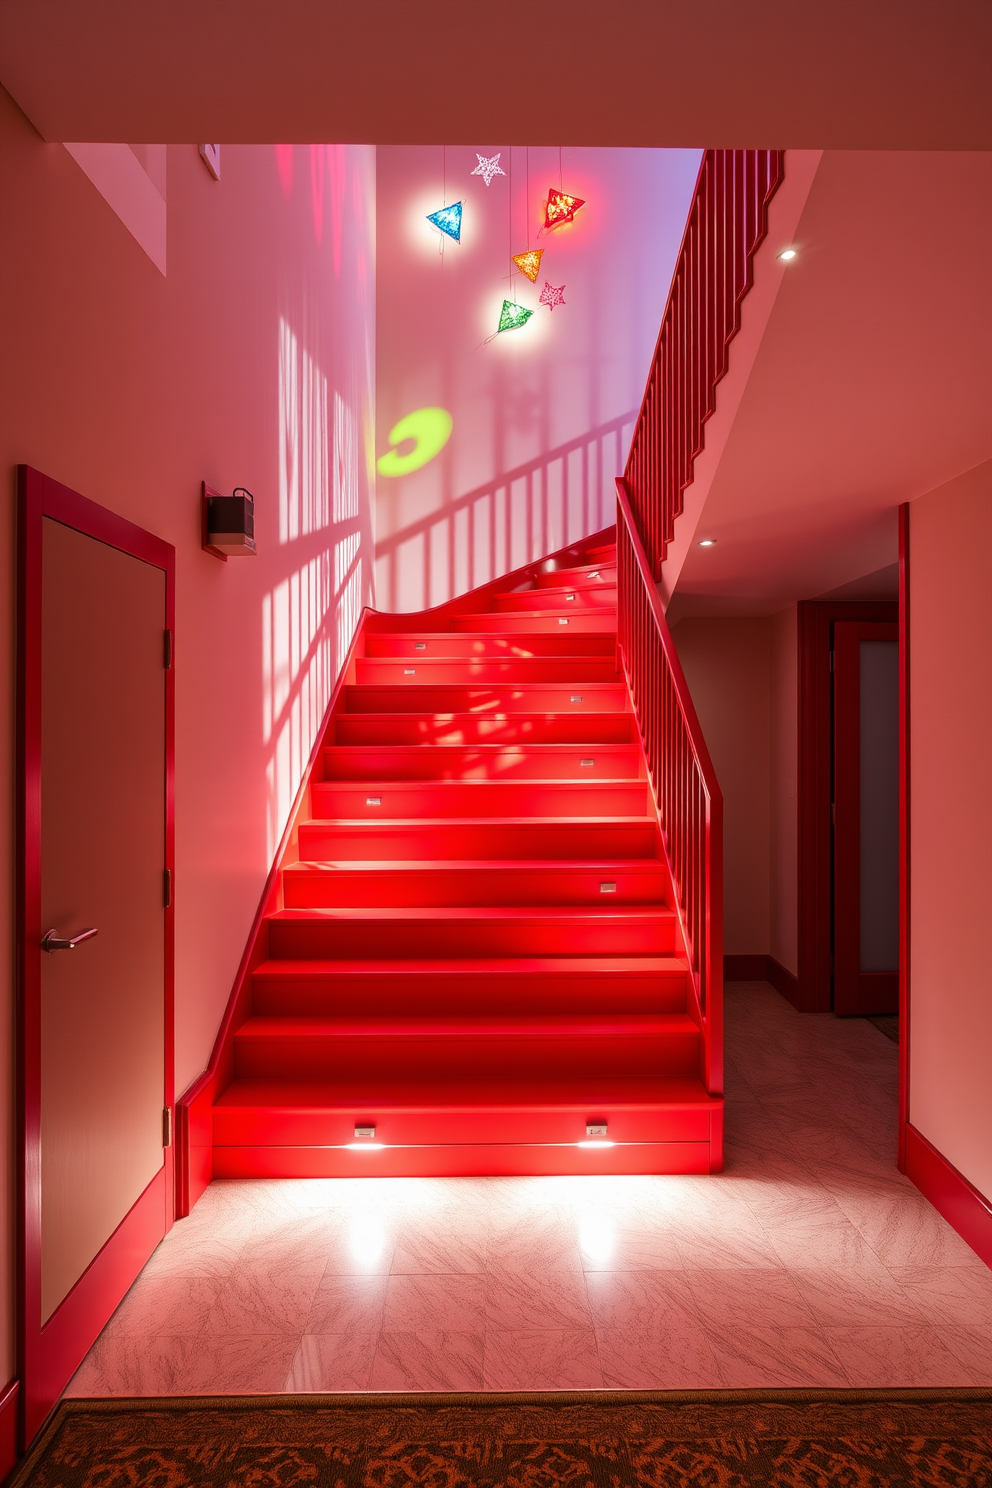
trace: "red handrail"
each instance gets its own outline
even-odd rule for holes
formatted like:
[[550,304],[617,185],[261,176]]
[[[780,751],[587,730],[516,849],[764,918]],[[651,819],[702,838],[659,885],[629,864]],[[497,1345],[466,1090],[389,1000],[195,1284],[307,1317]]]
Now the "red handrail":
[[784,152],[763,150],[709,150],[704,153],[685,232],[625,471],[630,502],[657,578],[683,504],[683,494],[693,477],[693,463],[703,446],[703,426],[714,410],[716,386],[727,370],[729,344],[740,327],[740,305],[751,284],[754,253],[767,232],[767,205],[784,175]]
[[703,1028],[704,1068],[701,1073],[711,1094],[722,1091],[723,920],[722,845],[723,800],[634,517],[626,481],[618,478],[617,563],[618,645],[644,747],[688,956],[697,1010]]

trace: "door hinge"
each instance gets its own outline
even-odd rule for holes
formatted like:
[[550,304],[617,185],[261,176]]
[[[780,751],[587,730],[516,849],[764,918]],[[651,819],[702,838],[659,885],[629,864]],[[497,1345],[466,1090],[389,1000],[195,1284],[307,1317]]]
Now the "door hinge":
[[168,868],[163,871],[163,906],[167,908],[171,906],[172,900],[172,871]]
[[164,630],[164,640],[163,663],[165,669],[171,669],[173,662],[173,634],[171,629]]
[[163,1139],[162,1144],[165,1149],[172,1146],[172,1107],[166,1107],[163,1111]]

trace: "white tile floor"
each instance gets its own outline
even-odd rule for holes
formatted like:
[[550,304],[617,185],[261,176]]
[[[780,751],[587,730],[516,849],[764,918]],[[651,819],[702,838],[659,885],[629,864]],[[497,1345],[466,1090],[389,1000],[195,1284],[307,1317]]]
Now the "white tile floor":
[[426,1179],[216,1183],[160,1246],[74,1378],[67,1393],[86,1396],[297,1391],[735,1387],[771,1385],[992,1385],[992,1274],[895,1167],[897,1046],[867,1021],[798,1015],[766,984],[732,984],[727,991],[727,1169],[716,1177]]

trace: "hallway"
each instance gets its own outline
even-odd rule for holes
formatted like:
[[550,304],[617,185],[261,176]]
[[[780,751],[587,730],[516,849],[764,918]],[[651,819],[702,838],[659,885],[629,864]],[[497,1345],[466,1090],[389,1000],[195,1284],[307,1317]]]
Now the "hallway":
[[727,988],[727,1168],[720,1176],[340,1180],[216,1182],[161,1244],[71,1382],[67,1394],[81,1396],[383,1390],[651,1389],[768,1386],[935,1386],[992,1384],[992,1275],[895,1166],[897,1047],[867,1021],[800,1016],[765,983],[737,983]]

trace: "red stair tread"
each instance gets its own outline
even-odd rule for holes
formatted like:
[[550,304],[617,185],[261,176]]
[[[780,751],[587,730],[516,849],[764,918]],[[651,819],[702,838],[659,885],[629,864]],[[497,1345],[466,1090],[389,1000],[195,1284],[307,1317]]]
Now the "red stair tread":
[[462,976],[466,974],[500,974],[509,977],[547,973],[558,975],[599,975],[608,978],[625,975],[653,974],[660,977],[686,974],[687,962],[684,958],[669,956],[646,956],[614,957],[598,955],[582,956],[565,955],[561,956],[498,958],[315,960],[285,960],[273,959],[262,962],[253,973],[254,978],[291,979],[303,980],[321,977],[350,975],[362,971],[375,975],[418,976]]
[[613,917],[628,922],[653,921],[674,916],[674,911],[662,905],[615,905],[611,902],[609,908],[565,905],[527,906],[404,906],[283,908],[267,917],[270,922],[302,921],[313,922],[370,920],[379,922],[459,920],[512,920],[553,921],[562,923],[563,927],[593,918],[600,921]]
[[617,1037],[651,1039],[670,1033],[698,1033],[698,1027],[686,1013],[650,1014],[619,1014],[605,1015],[532,1015],[501,1018],[490,1015],[450,1017],[430,1016],[407,1018],[388,1016],[373,1018],[326,1016],[293,1016],[253,1015],[235,1034],[239,1040],[278,1038],[318,1039],[335,1038],[428,1038],[527,1039],[531,1038],[602,1039]]
[[575,1081],[543,1081],[536,1087],[533,1080],[418,1082],[392,1080],[378,1088],[368,1082],[336,1083],[235,1080],[215,1104],[224,1109],[270,1108],[291,1110],[344,1111],[375,1107],[376,1112],[412,1110],[568,1110],[593,1111],[597,1105],[613,1108],[712,1106],[723,1104],[721,1098],[710,1096],[700,1080],[683,1077],[630,1079],[615,1078]]

